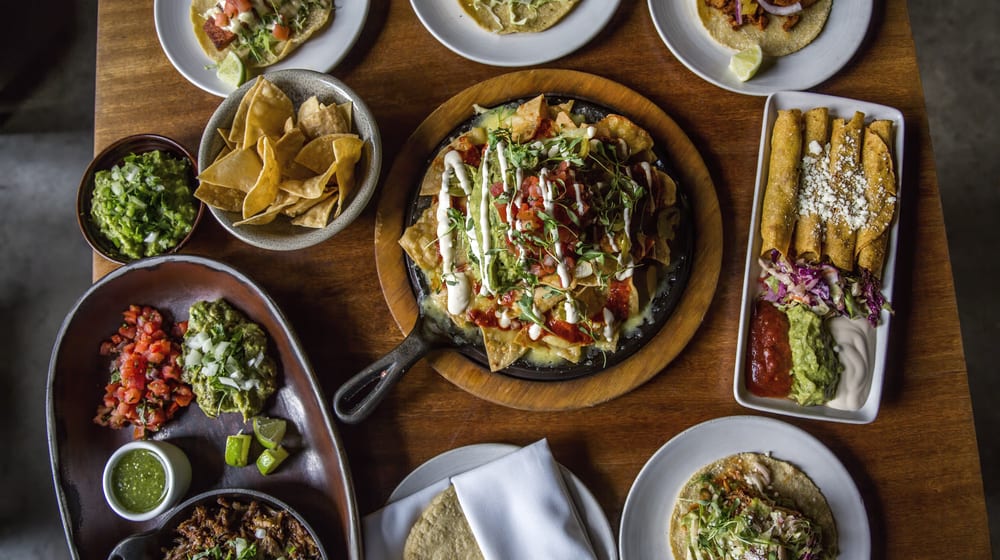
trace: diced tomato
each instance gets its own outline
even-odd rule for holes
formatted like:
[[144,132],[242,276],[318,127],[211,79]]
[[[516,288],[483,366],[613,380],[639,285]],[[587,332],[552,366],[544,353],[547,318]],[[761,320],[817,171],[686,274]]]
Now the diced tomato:
[[290,28],[283,24],[276,24],[272,30],[272,34],[277,40],[281,41],[285,41],[289,39],[290,35]]
[[156,308],[131,305],[123,314],[123,326],[107,340],[101,343],[100,354],[112,357],[119,381],[111,382],[105,386],[105,394],[93,420],[97,424],[117,429],[133,424],[135,438],[144,437],[151,431],[156,431],[182,407],[188,406],[194,397],[189,385],[183,382],[178,359],[181,353],[180,339],[188,324],[165,325],[163,316]]
[[230,16],[223,12],[218,12],[214,17],[214,24],[218,27],[225,27],[229,25],[230,21]]
[[193,399],[194,396],[192,391],[188,385],[180,385],[173,390],[173,400],[180,406],[188,406]]

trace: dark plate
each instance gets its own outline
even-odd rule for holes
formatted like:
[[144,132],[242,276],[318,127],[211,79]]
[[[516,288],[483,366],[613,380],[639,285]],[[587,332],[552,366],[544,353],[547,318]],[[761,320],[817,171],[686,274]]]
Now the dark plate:
[[285,502],[267,494],[254,490],[234,489],[211,490],[194,496],[173,508],[163,515],[161,524],[155,529],[128,537],[120,542],[109,555],[108,560],[154,560],[162,557],[162,549],[172,547],[177,527],[192,516],[196,507],[203,506],[211,510],[217,506],[220,498],[247,504],[252,501],[267,505],[276,510],[287,512],[301,524],[317,544],[322,559],[331,558],[326,553],[317,533],[305,518]]
[[[551,365],[538,365],[521,358],[496,374],[523,381],[564,382],[597,374],[621,364],[651,342],[662,329],[680,303],[694,266],[695,242],[695,221],[685,182],[671,169],[662,151],[665,147],[658,143],[654,149],[657,159],[653,164],[677,181],[677,195],[680,218],[675,239],[671,243],[671,262],[659,268],[658,282],[652,298],[646,305],[649,319],[631,331],[624,332],[614,353],[588,349],[577,363],[562,362]],[[409,289],[418,301],[415,325],[400,345],[352,377],[339,388],[333,399],[333,408],[339,419],[348,423],[360,422],[370,414],[391,388],[414,363],[433,350],[444,347],[454,349],[471,360],[484,371],[488,371],[488,360],[479,330],[463,331],[446,318],[437,318],[421,304],[430,294],[424,273],[400,250]],[[419,195],[422,179],[431,162],[444,147],[474,124],[477,116],[470,116],[456,122],[449,132],[434,139],[434,148],[419,154],[420,167],[406,175],[406,204],[401,213],[401,225],[403,229],[415,223],[434,198]],[[550,103],[555,104],[573,99],[573,113],[583,114],[589,122],[596,122],[608,114],[618,113],[635,120],[627,111],[617,111],[579,96],[547,95]],[[489,106],[518,105],[532,97],[509,97]],[[411,162],[416,163],[411,142]],[[385,291],[385,278],[379,277]],[[382,228],[376,227],[376,237]]]
[[361,559],[359,520],[346,456],[313,372],[292,329],[270,297],[248,277],[226,265],[200,257],[173,255],[142,260],[114,271],[90,288],[70,311],[59,332],[49,365],[47,403],[49,449],[58,502],[71,554],[75,558],[106,558],[116,543],[130,535],[159,527],[163,517],[136,524],[117,517],[106,503],[101,488],[101,473],[112,451],[132,438],[132,429],[114,430],[92,423],[107,380],[107,362],[98,354],[99,344],[119,327],[122,311],[130,304],[153,305],[177,320],[187,320],[189,306],[197,300],[224,298],[267,332],[270,351],[279,364],[280,388],[267,404],[262,414],[284,418],[290,422],[285,441],[292,454],[275,473],[263,477],[254,466],[235,468],[224,465],[225,437],[247,428],[239,414],[225,414],[217,419],[207,418],[195,404],[186,408],[152,437],[172,442],[185,451],[191,461],[193,474],[189,496],[211,489],[245,488],[263,491],[291,505],[320,534],[326,551],[334,558]]
[[[658,267],[659,282],[652,300],[648,302],[650,319],[630,331],[623,331],[616,352],[604,352],[590,348],[585,351],[578,363],[537,364],[521,358],[497,373],[527,380],[563,381],[596,373],[616,365],[635,353],[659,331],[678,303],[691,272],[694,233],[689,201],[683,186],[669,168],[661,147],[657,145],[653,148],[657,159],[652,164],[672,177],[677,183],[677,205],[681,213],[675,239],[671,242],[671,263]],[[468,333],[461,330],[450,320],[425,314],[425,321],[433,322],[432,330],[442,335],[446,343],[488,370],[488,360],[481,333],[477,330]],[[617,111],[581,99],[556,96],[545,96],[550,106],[572,101],[574,114],[583,115],[588,123],[596,122]],[[413,225],[431,204],[433,196],[420,196],[421,179],[417,179],[414,185],[413,197],[406,216],[405,227]],[[410,283],[415,296],[422,302],[431,292],[425,275],[404,252]],[[477,120],[478,115],[457,126],[429,156],[426,167],[430,167],[431,161],[456,138],[470,129]],[[516,107],[531,99],[519,98],[502,105]]]

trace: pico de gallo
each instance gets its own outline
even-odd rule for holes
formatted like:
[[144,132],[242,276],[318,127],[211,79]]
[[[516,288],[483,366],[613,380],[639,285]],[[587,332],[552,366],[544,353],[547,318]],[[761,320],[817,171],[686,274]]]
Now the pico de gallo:
[[182,408],[190,405],[194,397],[191,387],[182,380],[181,367],[178,362],[181,352],[180,341],[187,327],[186,322],[170,324],[158,309],[148,306],[131,305],[123,313],[123,321],[118,330],[100,345],[100,356],[110,357],[110,379],[106,385],[102,402],[93,421],[99,425],[119,429],[132,424],[134,439],[141,439],[158,430]]

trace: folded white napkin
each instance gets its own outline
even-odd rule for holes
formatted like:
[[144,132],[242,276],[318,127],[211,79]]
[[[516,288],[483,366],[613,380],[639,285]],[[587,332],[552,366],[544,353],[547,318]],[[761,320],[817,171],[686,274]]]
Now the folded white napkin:
[[434,496],[453,484],[466,517],[486,560],[577,560],[595,557],[588,537],[546,440],[543,439],[483,465],[441,481],[397,501],[365,517],[363,521],[365,560],[400,560],[406,539],[413,524]]

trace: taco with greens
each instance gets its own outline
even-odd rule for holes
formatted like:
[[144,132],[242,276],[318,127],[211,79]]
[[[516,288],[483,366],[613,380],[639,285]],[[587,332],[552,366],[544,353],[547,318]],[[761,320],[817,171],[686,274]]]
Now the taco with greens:
[[707,465],[693,475],[683,487],[677,499],[670,522],[669,535],[670,544],[674,558],[726,558],[741,559],[784,558],[790,560],[831,560],[837,557],[837,529],[831,509],[820,490],[805,473],[790,463],[763,454],[746,452],[729,456]]
[[741,51],[758,44],[765,56],[782,56],[798,51],[813,41],[823,29],[830,13],[833,0],[692,0],[697,2],[698,15],[702,23],[713,39],[725,46]]
[[573,9],[580,0],[459,0],[461,6],[481,28],[499,34],[543,32],[557,23]]
[[332,0],[192,0],[190,15],[195,34],[204,52],[214,61],[221,61],[231,52],[235,53],[247,68],[262,68],[280,61],[327,23],[333,11]]

